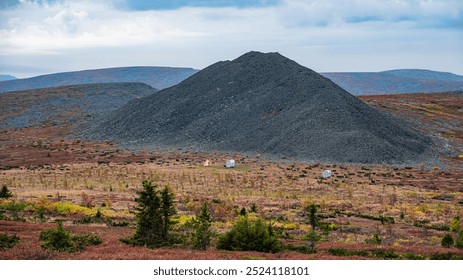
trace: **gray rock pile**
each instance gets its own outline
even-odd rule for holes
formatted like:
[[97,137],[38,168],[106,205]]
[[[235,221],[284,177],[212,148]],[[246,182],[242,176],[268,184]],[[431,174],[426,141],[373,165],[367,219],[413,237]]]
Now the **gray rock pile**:
[[208,67],[175,86],[134,101],[104,117],[85,132],[86,136],[97,139],[111,139],[127,145],[156,148],[180,148],[204,151],[218,151],[254,153],[277,157],[289,157],[300,160],[365,163],[395,163],[416,162],[424,159],[432,148],[431,140],[415,131],[402,121],[379,111],[362,102],[323,76],[277,53],[249,52],[234,60],[218,62]]

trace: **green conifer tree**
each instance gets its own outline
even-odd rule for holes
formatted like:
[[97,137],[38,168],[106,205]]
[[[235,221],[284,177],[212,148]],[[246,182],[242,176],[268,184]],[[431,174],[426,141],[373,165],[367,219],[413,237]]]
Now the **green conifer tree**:
[[163,190],[161,192],[161,205],[160,209],[162,217],[163,222],[162,229],[162,238],[168,243],[169,239],[168,233],[170,229],[171,223],[170,218],[177,213],[174,204],[174,195],[169,189],[166,185]]
[[170,243],[169,232],[171,222],[171,218],[176,212],[173,200],[174,194],[170,192],[167,186],[159,193],[156,185],[149,181],[142,181],[143,191],[138,192],[138,196],[135,200],[138,204],[136,212],[137,227],[133,236],[127,239],[122,239],[123,242],[134,245],[145,245],[151,247],[159,247],[167,245]]
[[202,250],[206,250],[210,246],[211,240],[212,232],[210,228],[211,227],[212,219],[210,211],[206,203],[205,202],[202,206],[199,214],[197,214],[193,221],[193,225],[195,230],[192,237],[192,244],[194,249]]
[[312,229],[308,246],[310,251],[310,252],[314,253],[316,250],[316,231],[315,233],[316,226],[318,222],[317,209],[319,206],[313,203],[310,203],[305,209],[306,212],[308,216],[308,221],[310,224]]
[[444,247],[449,248],[454,245],[453,244],[454,242],[452,237],[450,233],[446,233],[443,237],[441,241],[441,245]]
[[9,198],[13,196],[11,192],[6,185],[3,185],[0,191],[0,198]]

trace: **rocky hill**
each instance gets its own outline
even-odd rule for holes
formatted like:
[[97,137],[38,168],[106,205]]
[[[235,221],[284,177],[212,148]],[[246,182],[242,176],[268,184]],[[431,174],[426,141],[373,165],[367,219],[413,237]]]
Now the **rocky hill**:
[[288,157],[305,160],[366,163],[382,163],[415,162],[426,157],[431,150],[431,140],[420,134],[403,122],[387,114],[380,112],[359,100],[323,76],[277,53],[250,52],[232,61],[224,61],[213,64],[177,85],[141,99],[135,100],[102,118],[90,127],[84,134],[93,139],[112,139],[129,146],[160,148],[181,148],[206,151],[226,151],[248,153],[259,153],[276,157]]
[[0,92],[6,92],[44,88],[71,85],[97,83],[132,82],[137,82],[144,83],[158,89],[163,89],[179,83],[188,77],[197,72],[197,70],[190,68],[158,67],[121,67],[119,68],[113,68],[90,70],[71,72],[59,73],[40,76],[30,78],[5,81],[0,82]]
[[397,93],[427,93],[448,91],[463,90],[463,76],[461,76],[450,73],[416,69],[401,69],[399,70],[392,70],[380,72],[350,72],[328,73],[322,73],[322,75],[330,79],[352,94],[357,95],[386,94]]
[[103,84],[92,84],[68,86],[34,90],[26,91],[20,91],[0,94],[0,129],[15,128],[46,124],[51,125],[66,125],[79,124],[86,120],[90,120],[106,112],[114,110],[134,99],[140,98],[154,93],[156,90],[146,84],[138,83],[105,83]]

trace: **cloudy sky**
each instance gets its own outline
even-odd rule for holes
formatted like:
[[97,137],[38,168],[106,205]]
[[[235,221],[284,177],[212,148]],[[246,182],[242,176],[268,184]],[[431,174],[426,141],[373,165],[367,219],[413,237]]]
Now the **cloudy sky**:
[[401,68],[418,68],[452,72],[463,75],[463,0],[241,0],[235,1],[227,0],[53,0],[0,0],[0,74],[10,74],[21,78],[48,73],[121,66],[186,66],[200,69],[220,60],[229,60],[251,50],[257,50],[265,52],[277,51],[303,65],[320,72],[347,71],[377,71]]

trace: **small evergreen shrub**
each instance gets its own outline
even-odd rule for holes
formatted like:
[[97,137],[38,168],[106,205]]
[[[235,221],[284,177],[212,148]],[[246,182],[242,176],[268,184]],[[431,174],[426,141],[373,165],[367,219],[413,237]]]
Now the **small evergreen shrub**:
[[402,221],[405,217],[405,216],[404,212],[400,212],[400,218]]
[[337,256],[359,256],[368,257],[372,254],[368,251],[364,250],[350,250],[342,248],[330,248],[328,251],[329,254]]
[[[328,251],[329,254],[337,256],[359,256],[372,258],[387,259],[401,259],[406,258],[405,255],[401,255],[393,251],[381,250],[350,250],[342,248],[330,248]],[[419,257],[415,256],[413,257],[417,258]],[[424,258],[420,258],[418,259],[422,259]]]
[[79,251],[83,250],[86,246],[98,245],[102,243],[102,239],[98,236],[90,233],[91,234],[86,234],[76,235],[72,236],[73,242],[74,242],[77,249]]
[[251,212],[256,213],[258,212],[258,209],[256,203],[253,203],[251,207]]
[[0,198],[9,198],[13,197],[13,195],[6,185],[4,184],[1,189],[0,192]]
[[76,247],[75,247],[73,242],[71,233],[69,231],[65,230],[62,224],[62,221],[59,221],[57,227],[47,230],[42,231],[40,234],[39,240],[44,242],[42,245],[43,248],[47,250],[65,252],[69,252],[76,251]]
[[449,227],[449,231],[454,232],[459,232],[461,229],[461,223],[460,218],[457,214],[456,217],[455,215],[450,223]]
[[15,246],[20,240],[20,239],[18,236],[14,235],[10,236],[2,233],[1,235],[0,233],[0,250],[11,248]]
[[452,246],[454,242],[452,237],[450,233],[446,233],[443,237],[441,241],[441,245],[444,247],[449,248]]
[[8,220],[8,217],[4,215],[5,211],[4,210],[0,210],[0,220]]
[[309,236],[308,237],[308,246],[311,253],[315,253],[316,251],[316,247],[317,237],[316,228],[319,224],[320,218],[318,214],[317,213],[319,207],[320,206],[312,202],[304,208],[304,213],[308,218],[308,222],[311,226],[311,231]]
[[430,258],[432,260],[451,260],[455,259],[453,255],[451,254],[453,253],[437,253],[433,254]]
[[457,248],[462,249],[463,249],[463,230],[460,230],[458,233],[458,235],[456,239],[455,240],[454,246]]
[[59,221],[57,227],[47,230],[42,231],[39,238],[40,241],[43,241],[42,247],[47,250],[63,252],[74,252],[83,250],[86,246],[102,244],[101,238],[93,234],[73,235],[63,227],[62,222],[63,221]]
[[118,227],[129,227],[130,225],[131,224],[127,221],[119,221],[121,222],[114,221],[110,218],[108,217],[104,219],[107,226]]
[[101,212],[100,208],[98,208],[96,214],[91,216],[86,216],[78,220],[73,221],[74,224],[80,224],[99,223],[106,223],[106,220]]
[[201,208],[200,213],[193,219],[192,223],[194,230],[192,237],[192,244],[194,249],[202,250],[206,250],[210,246],[211,240],[212,232],[210,228],[211,227],[212,219],[211,214],[208,207],[206,203],[204,203]]
[[375,245],[380,245],[382,241],[381,237],[376,233],[372,236],[372,238],[366,240],[367,245],[368,244]]
[[335,256],[350,256],[351,254],[352,253],[348,250],[343,248],[329,248],[328,253]]
[[306,245],[301,245],[288,244],[284,245],[282,249],[284,250],[297,252],[306,254],[311,253],[309,249]]
[[384,259],[399,259],[401,256],[397,253],[392,251],[382,250],[375,250],[371,251],[372,255],[377,258]]
[[29,204],[25,202],[6,201],[5,201],[4,203],[0,204],[0,209],[7,210],[15,212],[19,212],[24,210],[31,204]]
[[409,260],[426,260],[426,257],[420,254],[415,254],[407,252],[402,255],[403,260],[404,259]]
[[234,251],[255,251],[276,253],[281,250],[281,245],[273,231],[272,226],[267,224],[260,219],[253,221],[249,220],[248,216],[240,216],[237,222],[233,226],[231,230],[218,238],[217,245],[217,249],[220,249]]

